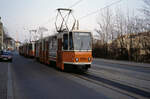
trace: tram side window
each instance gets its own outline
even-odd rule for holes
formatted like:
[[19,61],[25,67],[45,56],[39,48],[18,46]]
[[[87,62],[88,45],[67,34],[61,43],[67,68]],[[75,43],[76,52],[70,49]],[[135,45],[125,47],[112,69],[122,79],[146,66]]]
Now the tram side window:
[[69,46],[70,48],[68,49],[73,50],[73,44],[72,33],[70,31],[69,36]]
[[32,44],[29,44],[29,50],[32,50]]
[[64,50],[68,50],[68,34],[64,34],[63,37],[63,48]]
[[32,44],[32,50],[34,50],[35,46],[35,44]]
[[52,47],[54,48],[51,48],[55,51],[57,48],[57,38],[55,36],[52,41]]
[[52,40],[50,38],[49,43],[49,48],[51,51],[52,47]]

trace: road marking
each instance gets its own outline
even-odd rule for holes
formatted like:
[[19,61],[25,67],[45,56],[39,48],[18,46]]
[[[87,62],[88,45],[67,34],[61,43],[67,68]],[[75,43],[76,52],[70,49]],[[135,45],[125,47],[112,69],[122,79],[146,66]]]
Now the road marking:
[[14,99],[13,92],[13,88],[12,79],[12,75],[11,70],[10,63],[8,63],[8,76],[7,89],[7,99]]

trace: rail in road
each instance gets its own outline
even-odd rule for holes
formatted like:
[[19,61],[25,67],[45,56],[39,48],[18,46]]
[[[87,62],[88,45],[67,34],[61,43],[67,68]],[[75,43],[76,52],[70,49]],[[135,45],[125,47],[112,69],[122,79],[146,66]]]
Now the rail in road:
[[97,85],[106,87],[112,90],[116,91],[120,93],[122,93],[129,96],[139,99],[149,99],[150,97],[150,92],[136,88],[129,85],[126,85],[121,83],[117,81],[112,80],[98,76],[94,73],[96,72],[88,71],[90,72],[82,73],[78,72],[77,74],[77,72],[73,73],[71,73],[72,75],[80,78],[92,83],[97,84]]

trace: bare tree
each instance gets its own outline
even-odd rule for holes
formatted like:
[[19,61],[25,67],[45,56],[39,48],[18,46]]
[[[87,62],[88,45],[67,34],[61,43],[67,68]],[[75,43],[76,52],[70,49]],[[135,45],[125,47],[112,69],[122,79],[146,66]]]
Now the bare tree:
[[143,23],[147,23],[145,25],[145,29],[148,31],[150,31],[150,0],[143,0],[144,4],[145,4],[141,10],[145,16],[145,22]]
[[143,10],[144,14],[148,17],[150,16],[150,0],[144,0],[142,1],[146,4],[145,5],[142,10]]
[[[100,39],[101,43],[100,43],[103,47],[99,48],[101,49],[103,48],[104,52],[107,48],[107,51],[115,53],[114,56],[109,54],[111,57],[112,58],[115,56],[119,58],[120,59],[129,59],[130,61],[135,60],[133,61],[138,61],[140,57],[140,51],[144,48],[145,51],[148,56],[150,52],[148,49],[150,49],[149,43],[149,39],[150,25],[150,0],[144,0],[145,3],[147,3],[145,7],[144,7],[142,11],[145,13],[145,18],[141,18],[141,17],[135,15],[133,11],[132,15],[131,12],[126,14],[121,10],[119,9],[121,8],[116,9],[116,12],[114,13],[108,9],[104,10],[100,15],[100,17],[98,23],[98,28],[95,29],[98,34],[100,35]],[[148,34],[143,37],[143,36],[145,32],[148,32]],[[105,56],[109,55],[106,52]],[[107,43],[110,41],[112,41],[112,43]],[[145,36],[145,40],[144,38]]]
[[98,28],[94,30],[100,35],[100,40],[102,45],[100,45],[104,47],[102,47],[105,51],[106,56],[108,53],[108,43],[113,40],[114,40],[114,22],[112,21],[114,21],[112,10],[111,12],[109,8],[108,8],[104,10],[100,13],[100,16],[98,22]]
[[113,21],[113,15],[108,7],[107,9],[102,12],[101,11],[100,18],[98,21],[98,28],[94,30],[96,30],[96,32],[100,35],[100,39],[104,42],[102,43],[109,43],[107,42],[111,39],[113,39],[113,32],[112,34],[113,30],[113,26],[114,28],[113,24],[114,26]]

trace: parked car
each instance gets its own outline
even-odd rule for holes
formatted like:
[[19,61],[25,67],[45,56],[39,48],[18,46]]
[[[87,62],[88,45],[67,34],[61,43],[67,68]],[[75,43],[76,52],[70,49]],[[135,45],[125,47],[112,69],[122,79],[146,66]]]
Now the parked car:
[[5,51],[0,51],[0,60],[4,61],[8,61],[12,62],[13,56],[11,52]]

